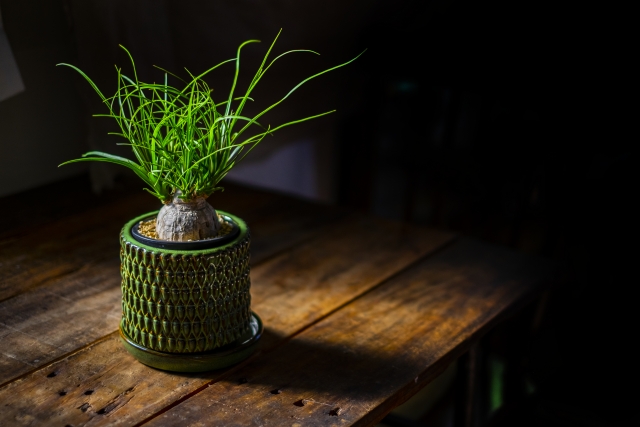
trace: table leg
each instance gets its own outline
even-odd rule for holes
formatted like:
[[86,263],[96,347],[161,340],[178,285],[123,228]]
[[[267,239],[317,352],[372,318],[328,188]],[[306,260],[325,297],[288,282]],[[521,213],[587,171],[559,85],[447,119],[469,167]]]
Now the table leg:
[[480,342],[476,341],[465,354],[458,359],[458,369],[456,375],[456,381],[454,387],[454,427],[474,427],[481,424],[481,410],[482,406],[480,388],[480,384],[483,377],[482,360],[482,355]]

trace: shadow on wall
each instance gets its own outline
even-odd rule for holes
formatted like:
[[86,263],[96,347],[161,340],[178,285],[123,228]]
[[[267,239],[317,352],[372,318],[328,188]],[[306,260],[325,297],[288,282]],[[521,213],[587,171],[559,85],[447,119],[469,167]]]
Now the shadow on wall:
[[250,159],[233,168],[226,178],[230,181],[257,186],[268,184],[269,188],[280,192],[295,195],[303,198],[318,199],[317,186],[317,175],[318,175],[315,152],[314,139],[305,139],[292,142],[272,152],[255,159]]
[[3,26],[1,9],[0,12],[0,101],[2,101],[23,91],[24,91],[24,85],[19,71]]

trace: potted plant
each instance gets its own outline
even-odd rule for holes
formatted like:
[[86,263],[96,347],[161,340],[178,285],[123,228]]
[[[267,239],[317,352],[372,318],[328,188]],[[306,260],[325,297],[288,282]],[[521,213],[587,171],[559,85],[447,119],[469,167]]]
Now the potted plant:
[[[244,221],[230,213],[215,210],[207,201],[208,196],[222,189],[219,184],[229,170],[267,136],[284,127],[328,114],[332,111],[287,122],[275,127],[261,125],[259,119],[286,99],[303,84],[316,77],[350,63],[355,59],[312,75],[296,85],[281,99],[251,118],[241,114],[253,90],[274,63],[285,55],[295,52],[314,52],[307,50],[288,51],[268,61],[278,36],[276,36],[244,94],[236,96],[241,51],[243,47],[258,40],[249,40],[239,45],[236,57],[220,63],[196,76],[187,71],[189,77],[186,81],[165,70],[163,83],[145,83],[139,80],[131,54],[121,46],[130,58],[133,74],[129,78],[117,67],[118,86],[114,95],[107,98],[86,74],[71,64],[58,64],[73,68],[84,77],[107,106],[109,113],[94,115],[114,118],[122,131],[117,135],[125,138],[135,157],[135,161],[102,152],[92,151],[62,164],[87,161],[110,162],[129,168],[149,187],[145,189],[165,204],[160,210],[142,215],[126,223],[121,233],[122,316],[120,334],[126,349],[142,363],[162,369],[187,372],[203,371],[225,367],[249,356],[262,332],[262,324],[258,316],[250,310],[249,248],[250,232]],[[235,72],[228,97],[216,103],[204,76],[227,63],[235,63]],[[183,83],[180,89],[168,84],[169,75]]]

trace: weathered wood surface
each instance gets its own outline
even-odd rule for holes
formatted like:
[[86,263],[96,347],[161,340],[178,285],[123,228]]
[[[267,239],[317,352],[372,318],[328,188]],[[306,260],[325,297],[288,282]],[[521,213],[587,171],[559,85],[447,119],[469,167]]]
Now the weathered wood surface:
[[301,333],[289,342],[149,421],[146,426],[325,426],[372,425],[434,378],[468,348],[470,344],[502,317],[525,301],[548,275],[548,265],[504,250],[463,239],[402,273]]
[[[107,259],[118,259],[119,232],[125,222],[133,217],[160,207],[159,202],[148,195],[142,194],[129,194],[106,205],[83,210],[79,213],[48,222],[24,224],[12,233],[7,232],[0,240],[0,301],[45,284],[49,281],[75,272],[89,263]],[[218,209],[230,211],[246,220],[250,225],[256,241],[252,248],[252,262],[257,262],[313,235],[319,227],[345,215],[344,211],[332,207],[308,203],[298,200],[238,186],[232,193],[220,193],[211,197],[210,202],[215,203]],[[47,209],[56,210],[56,204]]]
[[[132,174],[118,178],[114,188],[98,194],[92,192],[88,175],[82,175],[70,178],[38,188],[2,198],[3,203],[13,208],[0,211],[0,240],[13,236],[21,236],[30,230],[68,217],[82,214],[87,211],[92,210],[99,212],[101,208],[120,203],[126,198],[133,197],[145,206],[139,214],[149,210],[158,209],[162,206],[157,199],[141,189],[145,186]],[[225,191],[216,193],[207,200],[217,209],[227,210],[232,207],[246,213],[254,208],[264,211],[265,205],[273,206],[282,203],[293,203],[300,207],[319,206],[261,190],[224,182]]]
[[[10,236],[23,234],[26,229],[44,225],[51,222],[92,209],[111,204],[132,194],[140,194],[140,186],[139,182],[132,181],[133,177],[118,180],[114,189],[105,191],[98,195],[91,192],[91,185],[88,173],[69,178],[34,189],[3,197],[1,202],[12,209],[3,209],[0,213],[0,240]],[[147,200],[152,200],[153,196],[149,195]]]
[[[120,289],[118,235],[123,223],[132,217],[157,208],[157,202],[144,195],[126,195],[109,204],[88,209],[74,215],[47,222],[35,229],[26,228],[0,239],[0,385],[98,339],[116,330],[121,311],[120,304]],[[225,209],[236,213],[249,221],[253,230],[252,263],[257,263],[322,231],[323,227],[346,215],[343,211],[261,191],[240,187],[234,189],[232,197],[223,193],[215,200]]]
[[21,293],[44,285],[51,280],[71,274],[79,270],[88,263],[118,258],[118,236],[123,224],[134,215],[139,214],[152,206],[149,199],[129,196],[107,206],[89,210],[80,214],[69,216],[41,226],[35,226],[18,235],[0,239],[0,259],[2,263],[0,270],[0,302]]
[[[50,209],[61,208],[64,214],[31,213],[13,218],[16,227],[0,233],[0,425],[299,425],[371,425],[437,375],[493,323],[516,308],[548,273],[547,264],[472,241],[454,241],[451,234],[346,214],[340,210],[241,187],[214,196],[213,206],[244,217],[252,228],[252,307],[262,318],[267,328],[258,353],[235,368],[200,374],[174,374],[148,368],[126,354],[115,331],[120,317],[120,300],[117,233],[124,222],[133,216],[159,207],[153,199],[127,193],[105,203],[96,198],[82,210],[74,213],[64,205],[81,193],[50,200]],[[47,234],[32,231],[31,222],[38,221]]]
[[[452,234],[410,227],[392,222],[353,217],[326,227],[323,233],[256,266],[252,271],[253,309],[260,314],[267,326],[267,332],[262,344],[263,348],[271,348],[324,317],[451,240]],[[114,333],[107,338],[87,347],[72,355],[9,384],[0,391],[0,401],[5,402],[0,421],[13,422],[26,417],[36,424],[48,422],[64,425],[124,424],[129,425],[140,422],[220,376],[221,372],[202,375],[174,375],[151,369],[138,363],[124,351]],[[117,310],[112,303],[113,326],[117,324]]]

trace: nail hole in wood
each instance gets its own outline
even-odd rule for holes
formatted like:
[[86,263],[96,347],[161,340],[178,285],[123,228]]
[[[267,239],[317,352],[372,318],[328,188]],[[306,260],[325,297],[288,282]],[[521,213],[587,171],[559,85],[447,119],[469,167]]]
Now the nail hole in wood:
[[68,393],[65,391],[60,391],[58,392],[59,396],[64,396]]
[[273,389],[275,390],[271,390],[270,393],[275,395],[283,393],[282,392],[282,390],[278,389]]
[[106,413],[106,408],[104,408],[100,409],[98,412],[97,410],[97,414],[98,414],[102,415]]
[[337,407],[329,412],[329,415],[334,416],[338,416],[342,413],[342,409],[339,407]]
[[302,407],[306,405],[306,404],[310,402],[310,400],[306,399],[301,399],[295,402],[294,403],[295,406]]
[[84,395],[89,395],[93,394],[94,391],[92,390],[88,390],[84,392]]
[[47,378],[52,378],[56,376],[58,374],[55,371],[50,373],[47,376]]

